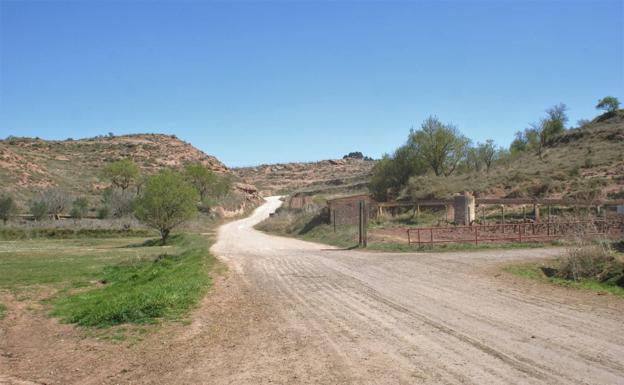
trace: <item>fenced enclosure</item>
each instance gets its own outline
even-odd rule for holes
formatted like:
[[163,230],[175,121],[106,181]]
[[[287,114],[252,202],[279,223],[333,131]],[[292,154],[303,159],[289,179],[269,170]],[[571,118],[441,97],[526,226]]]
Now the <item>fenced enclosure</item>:
[[430,245],[448,243],[472,243],[477,244],[491,242],[524,242],[547,241],[578,238],[599,237],[609,237],[623,234],[623,223],[613,220],[588,220],[586,221],[550,222],[538,223],[519,223],[461,226],[409,228],[405,229],[408,245]]

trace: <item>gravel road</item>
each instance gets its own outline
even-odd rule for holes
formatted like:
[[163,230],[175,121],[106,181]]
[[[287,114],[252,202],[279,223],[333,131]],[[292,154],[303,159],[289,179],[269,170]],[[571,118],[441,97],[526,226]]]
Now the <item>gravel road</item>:
[[[280,337],[289,340],[283,366],[276,357],[266,359],[271,368],[263,368],[266,375],[282,370],[293,373],[289,380],[283,372],[275,382],[303,383],[438,384],[472,383],[483,384],[624,384],[624,301],[614,298],[605,301],[594,294],[531,283],[501,273],[497,267],[506,261],[554,256],[560,249],[495,250],[468,252],[393,254],[339,250],[327,246],[264,234],[252,228],[280,205],[278,197],[270,197],[251,217],[222,226],[213,251],[227,263],[232,274],[240,278],[241,284],[270,313],[271,338],[262,341],[270,355],[280,355]],[[253,377],[254,366],[239,364],[236,375],[228,380],[253,383],[267,382],[265,375]],[[263,345],[255,345],[256,354],[238,357],[242,360],[255,360]]]

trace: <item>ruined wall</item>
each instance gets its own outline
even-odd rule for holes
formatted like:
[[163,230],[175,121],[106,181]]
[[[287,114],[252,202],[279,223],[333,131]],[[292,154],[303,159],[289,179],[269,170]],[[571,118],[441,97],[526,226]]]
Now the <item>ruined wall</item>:
[[353,225],[358,224],[359,218],[359,202],[363,200],[368,203],[367,205],[370,217],[371,209],[371,201],[369,197],[365,195],[361,195],[359,196],[355,196],[335,199],[328,201],[329,215],[329,222],[333,224],[335,220],[335,225],[346,225],[348,224]]

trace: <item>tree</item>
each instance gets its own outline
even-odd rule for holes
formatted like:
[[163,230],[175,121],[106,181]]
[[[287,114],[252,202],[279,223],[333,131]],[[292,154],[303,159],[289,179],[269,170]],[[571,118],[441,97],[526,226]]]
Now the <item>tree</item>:
[[124,191],[139,177],[140,171],[137,165],[130,159],[124,159],[107,164],[104,168],[104,175],[111,180],[113,186],[120,188]]
[[212,192],[214,194],[218,184],[219,177],[213,172],[201,163],[193,163],[185,165],[185,179],[196,189],[199,194],[200,200],[203,201],[208,194]]
[[467,138],[460,134],[456,127],[450,124],[443,124],[436,116],[431,116],[422,123],[420,130],[410,132],[408,143],[414,150],[432,170],[436,176],[448,176],[452,174],[461,160],[465,158],[468,147],[470,142]]
[[70,216],[73,218],[78,219],[85,217],[88,211],[88,201],[87,199],[83,197],[78,197],[80,198],[75,199],[72,204],[72,208],[70,212]]
[[135,215],[141,221],[159,231],[163,244],[165,243],[172,229],[193,217],[197,211],[196,203],[198,199],[198,194],[190,183],[188,183],[182,175],[176,172],[169,170],[165,170],[151,177],[147,180],[141,196],[136,199],[135,206]]
[[39,220],[44,219],[47,214],[49,214],[55,219],[59,219],[60,215],[61,214],[66,211],[71,201],[70,196],[63,190],[57,187],[53,187],[39,193],[37,197],[30,202],[30,211],[35,220]]
[[557,135],[565,131],[565,124],[569,121],[566,112],[568,107],[564,104],[560,103],[546,110],[547,116],[545,120],[543,120],[542,140],[544,145],[548,143]]
[[5,225],[10,218],[16,213],[17,209],[16,205],[13,199],[10,195],[4,195],[0,197],[0,217]]
[[596,106],[596,109],[598,109],[604,110],[608,113],[612,113],[616,112],[619,108],[620,104],[619,100],[615,97],[611,96],[606,96],[600,100]]
[[35,221],[39,221],[45,219],[48,213],[48,207],[45,201],[41,200],[34,200],[30,202],[29,206],[30,212],[33,217]]
[[481,143],[477,145],[478,155],[481,160],[486,168],[486,172],[489,173],[491,167],[496,158],[498,152],[495,145],[493,139],[488,139],[485,143]]
[[134,194],[129,191],[120,190],[111,188],[107,188],[102,195],[102,208],[106,208],[103,212],[116,218],[120,218],[128,215],[133,214]]
[[369,187],[375,198],[380,201],[385,201],[392,196],[397,195],[400,189],[407,183],[411,176],[424,173],[427,167],[417,155],[412,147],[407,145],[404,145],[395,150],[392,156],[385,154],[374,166],[371,173],[371,178],[369,183]]

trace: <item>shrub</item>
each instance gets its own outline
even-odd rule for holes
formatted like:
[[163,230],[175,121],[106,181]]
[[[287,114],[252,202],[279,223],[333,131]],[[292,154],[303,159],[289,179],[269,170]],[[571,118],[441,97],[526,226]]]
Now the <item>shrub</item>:
[[110,208],[107,206],[102,206],[104,207],[100,207],[97,212],[97,218],[100,219],[106,219],[110,217]]
[[87,215],[88,209],[88,201],[85,197],[82,197],[75,199],[73,203],[72,204],[72,208],[70,212],[70,216],[73,218],[78,219],[82,218]]
[[616,255],[608,244],[593,245],[580,243],[575,247],[568,249],[565,256],[560,259],[557,271],[556,276],[560,278],[577,281],[585,279],[594,279],[603,282],[620,283],[624,275],[624,263],[616,258]]
[[12,197],[8,195],[3,195],[5,196],[0,197],[0,217],[5,225],[8,220],[15,214],[16,210],[16,206],[14,201]]
[[32,215],[35,220],[38,221],[45,219],[48,213],[48,207],[46,202],[42,200],[35,200],[31,202],[29,206],[31,215]]

